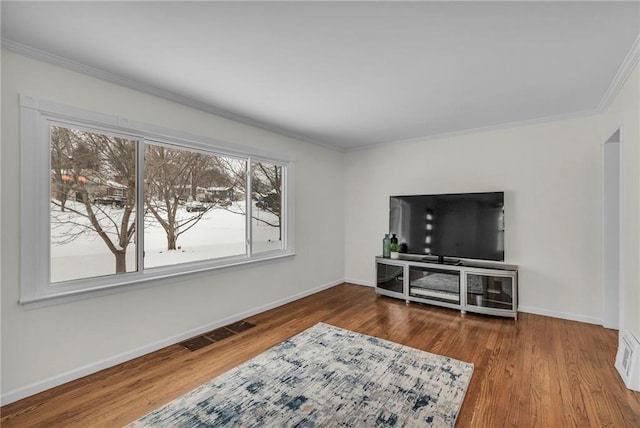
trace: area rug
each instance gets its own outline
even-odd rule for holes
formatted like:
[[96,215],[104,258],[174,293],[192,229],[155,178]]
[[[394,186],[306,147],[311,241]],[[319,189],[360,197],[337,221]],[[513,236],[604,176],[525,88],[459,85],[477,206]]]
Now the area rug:
[[454,425],[473,371],[473,364],[429,353],[377,338],[319,323],[239,366],[132,423],[128,427],[213,427],[224,426],[257,427],[373,427],[377,426],[400,427],[424,426],[439,427],[450,427]]

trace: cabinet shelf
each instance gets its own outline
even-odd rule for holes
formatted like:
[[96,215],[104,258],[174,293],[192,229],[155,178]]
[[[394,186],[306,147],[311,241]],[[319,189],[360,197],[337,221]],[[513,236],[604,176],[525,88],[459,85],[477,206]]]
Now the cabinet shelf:
[[511,316],[517,319],[517,266],[484,262],[478,263],[464,262],[454,265],[446,265],[415,260],[391,259],[376,257],[377,283],[376,281],[376,293],[413,302],[425,303],[457,309],[463,313],[472,312],[501,316]]
[[417,287],[410,287],[410,295],[413,295],[417,297],[427,298],[431,297],[432,298],[436,298],[454,301],[459,302],[459,295],[450,293],[435,291],[430,289]]

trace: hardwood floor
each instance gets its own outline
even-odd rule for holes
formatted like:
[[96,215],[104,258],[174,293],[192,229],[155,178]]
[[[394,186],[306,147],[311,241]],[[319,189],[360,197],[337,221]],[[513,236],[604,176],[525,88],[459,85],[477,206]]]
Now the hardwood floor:
[[459,314],[457,311],[416,304],[407,305],[402,301],[376,296],[372,288],[344,284],[247,319],[257,326],[194,352],[175,345],[3,407],[0,422],[2,427],[65,426],[120,426],[132,421],[318,322],[323,322],[461,360],[474,363],[475,370],[457,422],[458,427],[640,427],[640,394],[626,389],[613,366],[617,341],[617,332],[593,325],[521,313],[518,320]]

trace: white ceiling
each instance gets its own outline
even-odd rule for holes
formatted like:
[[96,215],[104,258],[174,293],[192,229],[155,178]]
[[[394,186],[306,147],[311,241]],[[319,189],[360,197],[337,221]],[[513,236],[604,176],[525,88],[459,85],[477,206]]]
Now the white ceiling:
[[18,2],[2,1],[2,46],[26,52],[54,55],[50,59],[199,108],[299,138],[348,150],[371,145],[546,118],[568,116],[596,111],[640,32],[640,2],[548,2],[179,2]]

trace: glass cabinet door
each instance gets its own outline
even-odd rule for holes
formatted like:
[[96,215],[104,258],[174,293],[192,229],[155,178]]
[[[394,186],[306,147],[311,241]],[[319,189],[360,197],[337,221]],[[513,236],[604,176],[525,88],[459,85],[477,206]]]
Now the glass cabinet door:
[[409,296],[453,304],[460,304],[460,276],[459,272],[436,269],[417,266],[409,266]]
[[513,276],[504,276],[484,275],[472,273],[466,273],[467,303],[468,306],[473,306],[497,309],[514,310]]
[[404,290],[403,282],[404,280],[404,266],[391,265],[383,263],[377,263],[377,282],[376,287],[385,290],[403,294]]

